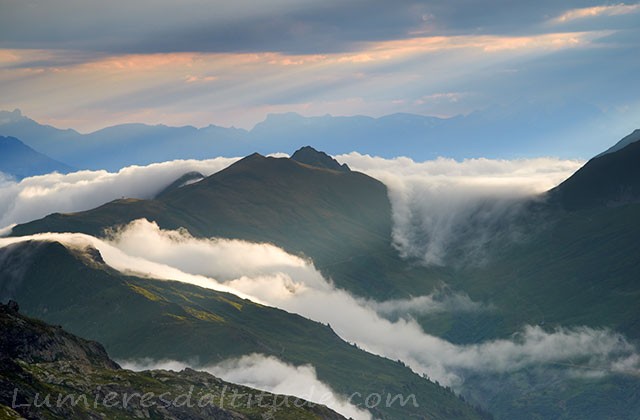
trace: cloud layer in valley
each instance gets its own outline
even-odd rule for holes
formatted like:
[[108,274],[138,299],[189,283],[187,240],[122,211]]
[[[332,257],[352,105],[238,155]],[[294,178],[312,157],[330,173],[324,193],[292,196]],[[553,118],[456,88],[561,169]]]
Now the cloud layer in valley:
[[[639,359],[634,347],[622,336],[609,330],[588,328],[558,329],[551,332],[532,326],[527,327],[510,339],[501,339],[470,345],[456,345],[424,332],[418,324],[407,316],[392,322],[380,316],[373,305],[355,298],[345,291],[337,289],[325,280],[310,262],[287,254],[270,245],[212,239],[197,239],[182,231],[163,231],[155,223],[139,220],[120,230],[107,241],[80,234],[43,234],[30,237],[0,239],[0,246],[27,240],[55,240],[77,248],[90,245],[100,250],[106,263],[120,271],[164,279],[174,279],[217,290],[227,291],[331,325],[338,335],[364,349],[405,363],[413,369],[445,384],[458,387],[463,385],[465,371],[509,372],[527,367],[566,362],[605,374],[609,372],[640,373]],[[234,253],[243,256],[242,270],[224,267],[220,259]]]
[[132,166],[124,168],[116,173],[104,171],[81,171],[64,175],[56,173],[27,178],[19,182],[0,176],[0,228],[17,223],[22,223],[43,217],[54,212],[74,212],[86,210],[96,207],[112,200],[124,197],[146,199],[151,198],[161,191],[174,181],[186,173],[196,171],[208,176],[228,166],[237,160],[232,158],[216,158],[208,160],[179,160],[142,166]]
[[482,258],[482,246],[493,237],[499,226],[518,214],[522,202],[557,185],[576,171],[584,162],[549,158],[507,160],[469,159],[460,162],[444,158],[423,162],[416,162],[408,158],[385,159],[354,153],[337,156],[338,160],[349,165],[352,169],[360,171],[380,180],[387,185],[393,213],[393,241],[403,257],[422,260],[426,264],[440,265],[446,262],[447,253],[464,238],[465,256]]
[[[555,186],[580,167],[582,162],[549,158],[510,160],[471,159],[460,162],[443,158],[418,163],[406,158],[386,159],[355,153],[338,156],[339,160],[382,181],[387,185],[393,208],[393,240],[403,257],[420,259],[428,264],[442,264],[449,250],[463,232],[466,236],[466,255],[473,256],[481,251],[484,243],[491,238],[496,222],[501,222],[518,212],[518,201]],[[232,158],[217,158],[203,161],[181,160],[143,166],[131,166],[114,173],[103,171],[82,171],[65,175],[51,174],[29,178],[16,182],[7,177],[0,178],[0,236],[9,232],[8,227],[13,224],[26,222],[54,212],[75,212],[90,209],[120,197],[151,198],[183,174],[195,170],[207,176],[226,167],[238,159]],[[469,230],[470,220],[475,222],[474,229]]]
[[165,361],[143,360],[128,361],[120,362],[123,368],[139,371],[141,370],[160,369],[179,371],[187,367],[208,372],[227,381],[282,395],[293,396],[328,406],[343,415],[358,420],[364,420],[372,418],[369,413],[350,404],[343,398],[337,395],[329,386],[318,379],[314,367],[310,365],[293,366],[275,357],[256,354],[252,354],[235,359],[231,359],[215,365],[207,365],[203,366],[182,361]]

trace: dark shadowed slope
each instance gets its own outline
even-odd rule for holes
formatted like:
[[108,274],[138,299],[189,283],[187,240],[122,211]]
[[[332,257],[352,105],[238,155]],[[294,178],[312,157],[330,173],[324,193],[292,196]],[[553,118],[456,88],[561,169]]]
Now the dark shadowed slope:
[[[559,201],[563,207],[569,210],[575,210],[605,206],[612,207],[640,201],[640,141],[627,142],[622,148],[607,152],[592,159],[572,176],[550,192],[552,199]],[[631,136],[640,137],[640,130],[636,130]]]
[[189,172],[180,177],[165,188],[161,192],[156,195],[156,198],[160,198],[174,191],[187,185],[189,185],[199,181],[205,178],[205,176],[198,172],[194,171],[193,172]]
[[483,267],[467,268],[463,274],[455,276],[457,286],[469,292],[473,299],[490,300],[498,306],[508,320],[504,334],[508,334],[523,324],[543,324],[548,326],[586,325],[612,328],[636,339],[640,337],[640,308],[637,304],[640,293],[640,173],[640,143],[635,142],[617,151],[593,158],[570,178],[549,192],[547,203],[537,203],[529,213],[523,214],[519,228],[531,232],[518,243],[493,243],[491,263]]
[[595,157],[599,157],[609,153],[612,153],[622,149],[632,143],[640,141],[640,129],[636,129],[630,134],[626,136],[614,145],[605,151]]

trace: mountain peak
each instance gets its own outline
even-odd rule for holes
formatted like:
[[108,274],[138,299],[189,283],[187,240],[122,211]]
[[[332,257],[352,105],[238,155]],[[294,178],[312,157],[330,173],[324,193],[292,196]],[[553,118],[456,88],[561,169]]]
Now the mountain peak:
[[291,157],[292,160],[311,166],[344,172],[350,172],[350,169],[347,164],[341,164],[326,153],[318,151],[310,146],[304,146],[296,151]]
[[619,151],[620,150],[633,143],[640,141],[640,129],[635,129],[633,132],[622,139],[613,146],[595,157],[600,157],[604,155]]

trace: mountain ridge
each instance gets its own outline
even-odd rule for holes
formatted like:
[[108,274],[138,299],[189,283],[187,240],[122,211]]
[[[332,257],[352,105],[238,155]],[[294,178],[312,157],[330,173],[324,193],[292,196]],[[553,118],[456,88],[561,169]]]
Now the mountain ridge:
[[[305,117],[295,113],[272,114],[249,130],[210,125],[202,128],[139,124],[112,126],[86,134],[70,130],[61,130],[39,124],[33,120],[16,113],[0,111],[0,135],[10,135],[20,138],[28,145],[52,157],[82,169],[104,169],[115,171],[134,164],[141,165],[176,159],[204,159],[213,156],[245,156],[255,150],[265,155],[295,149],[309,143],[333,156],[354,151],[389,158],[403,155],[418,160],[434,159],[440,156],[461,159],[482,156],[489,158],[510,159],[551,153],[567,157],[566,151],[579,144],[575,142],[568,144],[560,142],[576,127],[567,126],[560,116],[565,112],[579,115],[588,121],[596,121],[603,115],[600,110],[585,104],[560,104],[553,109],[543,112],[527,101],[506,106],[495,106],[469,114],[445,119],[421,115],[400,113],[378,117],[354,116],[350,117],[336,116]],[[600,127],[594,122],[594,127],[584,128],[579,136],[594,136]],[[518,141],[513,141],[512,133],[517,133]],[[565,133],[564,138],[556,133]]]
[[[574,174],[558,186],[547,192],[553,202],[559,202],[566,209],[573,210],[603,206],[619,206],[640,201],[640,150],[640,130],[636,130],[612,148],[590,160]],[[635,135],[638,139],[630,142],[625,140]],[[622,147],[616,148],[621,143]]]

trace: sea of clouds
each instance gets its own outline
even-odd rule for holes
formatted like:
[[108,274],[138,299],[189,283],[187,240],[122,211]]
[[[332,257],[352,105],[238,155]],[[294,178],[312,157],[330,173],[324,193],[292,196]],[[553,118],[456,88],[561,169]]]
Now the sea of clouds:
[[[183,230],[162,230],[155,223],[140,219],[111,231],[107,237],[99,238],[77,233],[47,233],[21,238],[0,238],[0,247],[28,240],[58,241],[71,248],[82,249],[90,246],[98,249],[108,265],[122,272],[156,279],[177,280],[251,299],[260,303],[280,308],[332,326],[338,335],[368,351],[404,362],[415,371],[454,388],[463,387],[465,371],[484,372],[509,372],[533,366],[556,365],[571,361],[573,368],[601,372],[640,373],[640,359],[633,345],[614,331],[586,327],[546,331],[537,326],[525,326],[512,337],[469,345],[457,345],[426,333],[410,315],[423,313],[491,310],[491,304],[474,302],[467,295],[453,294],[420,296],[409,299],[377,302],[354,297],[325,279],[310,260],[291,255],[273,245],[218,238],[195,238]],[[378,178],[388,186],[393,212],[393,241],[403,257],[420,259],[426,264],[442,264],[456,226],[481,209],[487,220],[502,216],[514,201],[535,196],[564,180],[580,166],[581,162],[548,158],[506,161],[475,159],[459,162],[447,159],[418,163],[406,158],[385,159],[353,153],[337,157],[352,168]],[[29,178],[18,182],[0,176],[0,218],[1,234],[8,234],[12,224],[24,222],[54,212],[68,212],[88,209],[120,197],[150,198],[186,172],[195,171],[208,175],[226,167],[237,160],[220,158],[206,161],[175,161],[141,167],[128,167],[116,173],[101,171],[83,171],[67,175],[53,174]],[[259,355],[207,369],[225,378],[271,391],[300,395],[300,387],[285,388],[285,378],[302,378],[318,390],[331,394],[324,384],[318,383],[312,367],[290,366],[281,361]],[[356,408],[334,395],[330,406],[344,414],[363,417]],[[268,365],[285,376],[262,381],[259,375],[241,375]]]
[[[140,219],[112,233],[109,238],[101,239],[78,233],[47,233],[24,237],[0,239],[0,247],[27,240],[43,240],[58,241],[72,248],[81,249],[91,246],[99,250],[107,264],[123,272],[151,278],[177,280],[220,291],[229,292],[261,303],[293,312],[322,323],[329,323],[338,335],[366,350],[396,360],[402,360],[416,372],[423,373],[443,384],[458,387],[463,384],[463,371],[509,372],[532,366],[578,360],[586,367],[604,372],[640,372],[639,360],[634,347],[622,336],[609,330],[588,328],[558,329],[548,332],[537,326],[526,326],[513,337],[469,345],[457,345],[427,333],[410,316],[391,321],[379,314],[380,308],[399,310],[408,302],[370,302],[355,297],[326,281],[310,261],[289,254],[273,245],[231,240],[194,238],[183,230],[169,231],[160,229],[155,223]],[[226,257],[242,255],[242,265],[226,266]],[[426,298],[421,301],[426,312],[430,303],[437,307],[433,310],[442,310],[439,302]],[[467,302],[468,308],[450,308],[454,310],[483,310]]]

